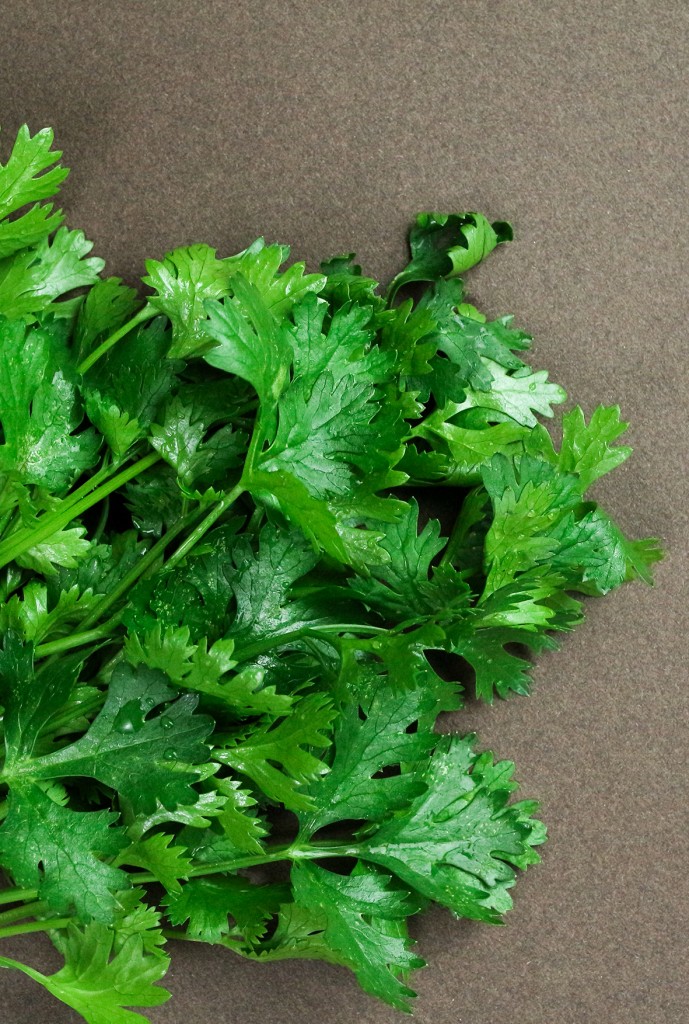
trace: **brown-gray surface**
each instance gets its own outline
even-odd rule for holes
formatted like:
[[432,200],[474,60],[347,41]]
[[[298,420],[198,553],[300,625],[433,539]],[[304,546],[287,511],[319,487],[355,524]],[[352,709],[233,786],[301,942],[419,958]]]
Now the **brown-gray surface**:
[[[376,0],[90,3],[5,0],[0,41],[0,122],[9,136],[24,119],[35,129],[50,123],[74,173],[63,197],[71,225],[84,228],[113,273],[136,276],[145,257],[199,239],[233,253],[259,234],[292,243],[294,256],[310,260],[355,247],[368,270],[386,279],[401,263],[406,223],[418,209],[478,209],[513,221],[518,239],[471,276],[472,294],[493,313],[510,311],[537,336],[535,358],[586,408],[618,400],[632,426],[633,459],[597,488],[599,495],[629,533],[661,535],[669,551],[653,590],[636,584],[589,606],[588,622],[537,667],[535,695],[465,712],[462,722],[502,756],[514,757],[525,793],[540,796],[551,836],[542,865],[518,882],[515,907],[505,928],[455,922],[439,911],[420,919],[415,930],[431,966],[419,975],[418,1022],[428,1024],[678,1024],[687,1019],[686,869],[687,621],[687,309],[689,252],[687,218],[689,9],[683,0],[597,2]],[[300,963],[262,967],[194,946],[174,949],[173,1001],[150,1015],[156,1023],[281,1024],[285,1021],[390,1024],[399,1016],[363,995],[346,972],[320,964]],[[66,1024],[77,1019],[25,977],[0,971],[0,1017],[9,1024]],[[6,941],[7,951],[40,967],[54,962],[46,941]]]

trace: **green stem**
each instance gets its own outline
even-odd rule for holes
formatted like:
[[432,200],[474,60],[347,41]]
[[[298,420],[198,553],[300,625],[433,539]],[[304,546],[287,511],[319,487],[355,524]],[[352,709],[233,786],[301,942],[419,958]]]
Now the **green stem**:
[[35,650],[35,656],[39,658],[64,652],[103,639],[111,638],[113,626],[117,624],[118,616],[111,618],[108,623],[96,629],[92,629],[53,641],[38,645]]
[[[345,846],[338,841],[331,844],[324,844],[318,847],[306,847],[287,844],[276,846],[258,855],[240,857],[226,860],[212,864],[203,864],[192,867],[187,874],[188,878],[230,872],[242,869],[285,860],[299,860],[341,856],[358,856],[358,848]],[[157,882],[156,876],[149,872],[131,872],[130,876],[134,884]]]
[[175,567],[188,553],[218,520],[244,492],[245,488],[240,482],[219,501],[189,535],[166,563],[166,567],[170,569]]
[[168,546],[189,525],[199,516],[199,510],[195,509],[191,514],[180,520],[163,535],[150,549],[125,575],[116,586],[93,607],[82,623],[82,629],[86,630],[100,620],[107,611],[123,596],[128,593],[132,586],[153,567]]
[[61,508],[77,503],[81,498],[90,493],[97,487],[103,483],[117,471],[117,466],[109,462],[104,465],[75,490],[69,493],[62,499]]
[[22,906],[16,907],[10,910],[0,913],[0,928],[27,917],[33,917],[45,911],[46,907],[45,903],[41,901],[35,901]]
[[76,502],[70,502],[67,508],[61,507],[54,512],[43,516],[36,527],[22,531],[7,538],[0,545],[0,569],[12,561],[27,550],[42,543],[111,493],[145,471],[160,460],[161,456],[157,453],[151,453],[125,469],[93,491]]
[[45,921],[30,922],[25,924],[18,925],[0,930],[0,939],[18,935],[66,928],[72,923],[72,919],[68,918],[59,918]]
[[[0,822],[4,820],[8,813],[9,807],[8,801],[9,800],[5,799],[0,802]],[[3,893],[0,893],[0,904],[3,902],[2,897]]]
[[5,890],[0,892],[0,905],[23,901],[32,901],[36,899],[37,895],[37,891],[32,889],[26,889],[15,888]]
[[154,307],[147,303],[138,313],[107,338],[77,366],[77,372],[83,375],[98,360],[123,337],[139,324],[156,316],[158,311]]
[[268,651],[303,638],[347,632],[375,635],[389,632],[383,627],[379,627],[362,624],[349,624],[339,623],[299,627],[301,628],[281,633],[234,650],[233,659],[239,662],[250,660]]
[[105,701],[106,694],[100,691],[89,699],[72,708],[62,716],[51,721],[48,724],[39,734],[39,736],[51,735],[55,734],[72,722],[85,716],[98,709]]

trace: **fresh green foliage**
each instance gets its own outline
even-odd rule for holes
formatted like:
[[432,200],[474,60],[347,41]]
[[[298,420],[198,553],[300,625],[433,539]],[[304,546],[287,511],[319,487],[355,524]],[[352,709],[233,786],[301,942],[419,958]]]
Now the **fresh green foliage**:
[[[505,315],[490,320],[465,299],[461,275],[512,235],[510,226],[475,213],[420,213],[410,235],[411,259],[384,295],[348,254],[329,259],[317,274],[289,261],[288,247],[258,240],[233,257],[197,244],[146,262],[147,296],[108,277],[81,232],[68,230],[50,202],[65,176],[48,130],[33,136],[22,128],[0,174],[0,862],[10,887],[0,893],[0,936],[46,930],[65,961],[50,977],[5,956],[0,965],[26,973],[91,1024],[134,1024],[147,1019],[131,1009],[165,1002],[166,938],[215,943],[258,961],[311,957],[351,968],[363,988],[401,1011],[411,1008],[411,972],[421,966],[407,920],[433,902],[460,916],[496,924],[510,907],[517,871],[535,863],[546,833],[532,800],[514,801],[513,765],[476,750],[457,717],[435,729],[439,714],[460,710],[464,688],[486,701],[530,691],[530,653],[550,648],[583,618],[583,601],[636,578],[649,582],[660,550],[655,540],[629,540],[589,494],[588,487],[627,458],[631,450],[616,443],[626,428],[617,407],[567,411],[558,448],[543,423],[565,399],[563,389],[523,361],[532,339]],[[432,516],[435,487],[451,497],[454,514],[441,523]],[[282,881],[266,880],[265,865],[284,861]],[[407,298],[399,290],[418,281],[429,285]]]

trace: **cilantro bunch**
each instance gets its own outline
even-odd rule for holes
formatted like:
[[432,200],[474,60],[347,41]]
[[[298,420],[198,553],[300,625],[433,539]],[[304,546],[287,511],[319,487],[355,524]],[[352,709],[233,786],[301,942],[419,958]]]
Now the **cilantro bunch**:
[[[461,275],[512,234],[476,213],[419,215],[410,233],[411,260],[386,293],[346,255],[310,274],[281,246],[258,240],[238,255],[220,259],[208,245],[192,245],[146,263],[145,296],[103,272],[82,232],[68,230],[50,201],[66,175],[47,129],[33,136],[23,127],[0,174],[0,693],[3,751],[0,767],[0,863],[8,885],[0,894],[0,937],[45,930],[65,960],[50,977],[4,956],[0,966],[21,970],[94,1024],[128,1024],[146,1019],[126,1008],[165,1002],[166,939],[214,943],[256,961],[311,957],[350,967],[364,989],[402,1010],[410,1007],[410,972],[422,965],[406,921],[433,901],[458,916],[496,923],[509,908],[516,871],[536,862],[545,831],[530,800],[513,801],[512,765],[475,750],[473,738],[435,730],[438,714],[461,707],[460,676],[481,700],[529,692],[529,653],[552,647],[583,618],[581,595],[597,596],[636,576],[647,581],[659,551],[654,540],[630,541],[587,493],[592,482],[625,460],[631,449],[614,444],[625,429],[616,407],[566,413],[559,448],[541,422],[566,394],[522,360],[531,339],[505,316],[491,321],[464,300]],[[450,498],[452,522],[419,519],[438,487]]]

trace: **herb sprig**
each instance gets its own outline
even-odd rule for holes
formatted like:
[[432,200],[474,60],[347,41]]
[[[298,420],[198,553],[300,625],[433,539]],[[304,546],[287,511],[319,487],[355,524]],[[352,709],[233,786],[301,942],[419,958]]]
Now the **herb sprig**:
[[[403,1011],[411,1005],[410,973],[423,964],[407,931],[407,919],[434,901],[458,916],[496,923],[509,908],[516,871],[536,862],[545,831],[532,800],[513,801],[512,765],[475,750],[474,737],[436,732],[438,714],[461,707],[463,687],[436,670],[444,651],[474,670],[470,691],[485,701],[529,691],[530,662],[524,652],[550,648],[583,618],[581,595],[598,596],[635,577],[650,582],[657,542],[629,540],[588,494],[589,486],[627,458],[631,450],[616,443],[626,426],[615,406],[564,415],[559,449],[542,423],[565,398],[563,389],[522,361],[532,339],[505,317],[490,320],[465,300],[461,275],[511,236],[510,226],[475,213],[419,215],[410,233],[411,259],[384,296],[350,256],[335,257],[310,274],[281,246],[258,241],[229,259],[200,244],[146,262],[145,297],[104,271],[81,232],[68,230],[51,202],[66,175],[48,129],[33,136],[23,127],[0,174],[0,692],[3,750],[0,766],[0,863],[10,886],[0,893],[0,937],[45,930],[65,959],[50,977],[4,956],[0,965],[23,971],[93,1024],[129,1024],[146,1019],[126,1008],[162,1004],[168,938],[215,943],[251,959],[315,958],[350,967],[364,989]],[[455,501],[447,534],[418,507],[440,487]],[[250,870],[277,862],[289,868],[271,880]]]

